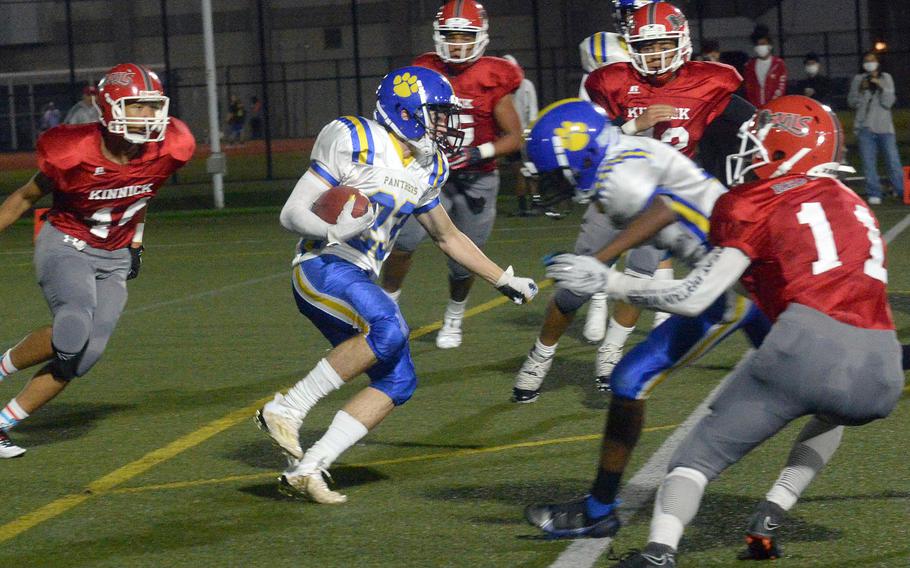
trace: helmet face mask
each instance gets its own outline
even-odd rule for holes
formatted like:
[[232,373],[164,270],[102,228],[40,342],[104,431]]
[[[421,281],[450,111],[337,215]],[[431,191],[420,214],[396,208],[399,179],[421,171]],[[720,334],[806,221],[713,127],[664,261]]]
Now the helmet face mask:
[[798,95],[789,95],[773,100],[756,111],[755,115],[741,126],[738,135],[741,141],[739,152],[727,156],[727,184],[734,185],[744,183],[749,175],[761,179],[769,179],[789,174],[800,174],[812,177],[836,177],[840,173],[854,171],[850,166],[842,165],[845,155],[844,137],[840,123],[830,108],[809,98]]
[[659,76],[676,71],[691,58],[692,47],[687,20],[680,10],[665,2],[654,2],[638,9],[632,15],[625,36],[629,50],[633,67],[641,74],[647,76]]
[[93,103],[99,113],[101,124],[112,134],[120,136],[132,144],[143,144],[149,142],[159,142],[164,140],[168,122],[169,98],[165,96],[162,84],[154,72],[140,65],[132,64],[121,64],[112,68],[99,83],[97,93],[93,99]]
[[450,0],[440,8],[434,21],[434,31],[433,38],[437,55],[444,61],[451,64],[462,64],[471,63],[480,58],[489,42],[488,30],[489,25],[485,9],[481,4],[472,0]]

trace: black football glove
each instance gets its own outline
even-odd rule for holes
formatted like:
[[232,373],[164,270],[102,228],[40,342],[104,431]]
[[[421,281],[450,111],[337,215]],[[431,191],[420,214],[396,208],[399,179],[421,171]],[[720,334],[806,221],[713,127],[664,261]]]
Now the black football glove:
[[135,279],[139,274],[142,262],[141,257],[144,250],[144,247],[140,245],[139,247],[129,247],[131,259],[130,269],[127,276],[127,280]]
[[450,170],[459,170],[478,166],[485,161],[481,156],[480,151],[477,147],[463,147],[448,157]]

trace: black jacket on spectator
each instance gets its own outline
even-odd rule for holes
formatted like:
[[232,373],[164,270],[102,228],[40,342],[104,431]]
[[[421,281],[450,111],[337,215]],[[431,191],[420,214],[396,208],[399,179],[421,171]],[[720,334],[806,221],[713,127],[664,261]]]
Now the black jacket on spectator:
[[[830,79],[823,75],[816,75],[815,77],[807,78],[800,80],[796,82],[791,94],[803,95],[808,96],[824,104],[831,105],[830,96],[831,92]],[[810,95],[806,95],[806,89],[812,89],[814,92]]]

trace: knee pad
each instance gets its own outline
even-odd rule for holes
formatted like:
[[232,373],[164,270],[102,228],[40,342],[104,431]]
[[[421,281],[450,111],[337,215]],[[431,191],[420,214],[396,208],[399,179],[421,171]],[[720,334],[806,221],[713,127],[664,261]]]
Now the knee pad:
[[400,406],[410,399],[417,387],[417,381],[416,372],[411,358],[409,349],[405,348],[401,351],[397,360],[377,364],[367,372],[370,379],[370,386],[387,395],[392,401],[395,406]]
[[74,378],[80,376],[77,370],[84,354],[84,348],[78,352],[74,353],[63,352],[57,349],[57,347],[52,345],[54,352],[54,358],[49,364],[49,369],[54,378],[68,382]]
[[366,337],[367,342],[379,361],[385,363],[396,360],[407,344],[410,331],[404,320],[397,314],[391,314],[370,322],[370,330]]
[[91,313],[87,310],[66,306],[57,311],[54,315],[52,330],[53,347],[56,352],[79,354],[88,341],[92,332],[93,320]]
[[398,378],[394,380],[383,380],[371,383],[372,387],[386,394],[392,401],[395,406],[400,406],[407,402],[412,396],[416,389],[417,383],[416,375],[411,373],[410,377],[404,378]]
[[584,295],[579,295],[566,289],[561,288],[557,290],[554,296],[554,302],[557,308],[564,314],[571,314],[579,310],[585,303],[589,301],[590,296]]

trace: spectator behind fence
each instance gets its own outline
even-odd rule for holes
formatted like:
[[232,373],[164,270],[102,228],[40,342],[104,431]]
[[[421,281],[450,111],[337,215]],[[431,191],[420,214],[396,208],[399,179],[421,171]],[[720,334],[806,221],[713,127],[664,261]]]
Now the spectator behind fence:
[[889,178],[896,196],[902,200],[904,193],[904,187],[901,164],[896,142],[895,130],[891,109],[896,99],[894,83],[891,74],[881,71],[878,55],[871,51],[866,53],[863,59],[863,72],[855,75],[852,81],[848,97],[848,105],[856,110],[854,129],[857,134],[860,152],[863,163],[868,204],[877,205],[881,203],[882,191],[877,169],[877,156],[880,149],[884,154]]
[[238,144],[243,142],[243,131],[246,120],[246,110],[242,102],[236,95],[232,95],[230,99],[227,122],[228,126],[227,139],[228,143],[233,144]]
[[250,98],[250,115],[249,119],[251,140],[262,139],[262,103],[257,95]]
[[702,42],[700,56],[697,58],[702,61],[715,62],[720,62],[721,54],[719,42],[715,40],[707,39]]
[[756,57],[750,59],[745,68],[744,81],[746,92],[746,99],[755,106],[759,107],[785,94],[787,81],[787,68],[783,59],[772,55],[773,45],[771,41],[767,26],[757,24],[751,36]]
[[58,110],[53,102],[49,102],[45,105],[40,122],[40,131],[43,132],[59,125],[61,121],[61,114],[59,108]]
[[93,102],[93,98],[96,94],[97,90],[94,86],[85,86],[82,92],[82,99],[70,108],[64,119],[64,124],[84,124],[98,122],[100,117],[99,113]]
[[830,101],[830,79],[826,76],[820,73],[821,66],[819,58],[814,52],[809,52],[804,59],[804,68],[806,77],[798,81],[795,86],[793,93],[809,97],[831,106]]

